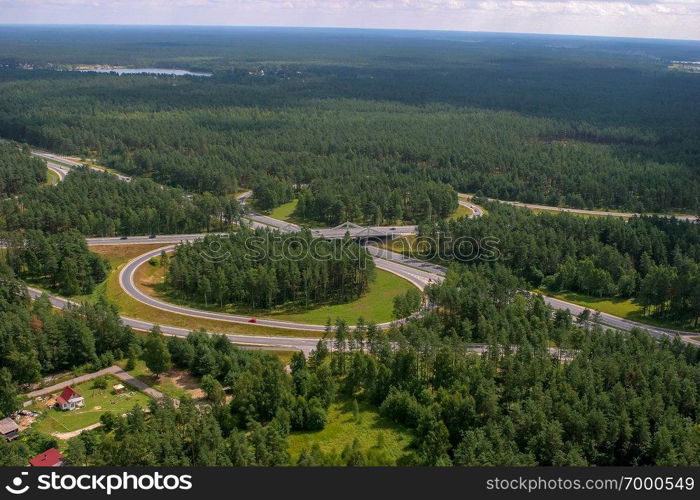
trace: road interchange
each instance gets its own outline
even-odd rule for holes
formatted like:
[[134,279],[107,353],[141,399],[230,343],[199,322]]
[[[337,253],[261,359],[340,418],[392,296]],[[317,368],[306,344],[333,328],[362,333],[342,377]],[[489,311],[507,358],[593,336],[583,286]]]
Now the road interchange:
[[[378,268],[395,274],[406,279],[421,290],[430,283],[438,283],[444,279],[446,268],[374,246],[367,246]],[[163,250],[159,248],[132,259],[120,272],[119,281],[124,291],[134,299],[156,308],[183,315],[236,323],[248,323],[251,317],[205,311],[175,305],[155,299],[143,293],[134,285],[134,273],[138,267]],[[318,338],[253,335],[232,333],[226,335],[230,341],[245,347],[299,350],[307,353],[316,346]],[[166,250],[174,248],[175,244],[202,238],[206,234],[188,234],[122,238],[90,238],[86,240],[90,246],[124,244],[158,244],[170,245]],[[692,342],[693,333],[655,327],[600,312],[596,319],[603,325],[626,331],[636,328],[644,329],[657,338],[679,336],[685,341]],[[54,154],[32,149],[32,153],[47,160],[47,167],[58,174],[60,181],[64,179],[70,168],[81,164]],[[301,230],[299,226],[251,211],[247,215],[251,227],[271,227],[284,232]],[[264,326],[320,332],[326,328],[319,325],[312,325],[265,319],[258,319],[256,324]],[[576,316],[587,308],[552,297],[543,296],[544,302],[556,309],[566,309]],[[506,202],[512,205],[602,215],[633,216],[639,214],[623,214],[616,212],[602,212],[539,206],[514,202]],[[379,233],[383,236],[401,236],[414,233],[416,226],[400,226],[395,228],[382,227]],[[471,196],[460,196],[459,204],[471,210],[470,219],[484,215],[483,209],[471,201]],[[150,330],[155,324],[143,320],[122,316],[124,324],[140,330]],[[174,326],[160,325],[164,334],[186,336],[190,330]],[[63,308],[74,305],[73,301],[50,294],[49,299],[54,307]],[[341,237],[336,234],[323,234],[330,229],[311,230],[321,237]],[[247,191],[237,197],[244,205],[252,193]],[[29,292],[34,297],[41,295],[42,291],[30,287]],[[122,180],[129,182],[131,178],[115,173]],[[696,216],[679,216],[691,220],[697,220]],[[329,230],[337,232],[344,228],[340,227]]]

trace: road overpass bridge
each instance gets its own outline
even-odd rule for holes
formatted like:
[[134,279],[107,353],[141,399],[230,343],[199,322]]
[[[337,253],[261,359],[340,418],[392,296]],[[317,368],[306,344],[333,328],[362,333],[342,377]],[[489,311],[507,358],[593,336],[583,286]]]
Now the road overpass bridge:
[[417,226],[413,225],[409,226],[361,226],[350,222],[346,222],[335,227],[326,229],[315,229],[311,232],[316,236],[328,239],[341,239],[348,235],[353,239],[362,241],[382,239],[389,239],[394,237],[410,235],[417,233]]

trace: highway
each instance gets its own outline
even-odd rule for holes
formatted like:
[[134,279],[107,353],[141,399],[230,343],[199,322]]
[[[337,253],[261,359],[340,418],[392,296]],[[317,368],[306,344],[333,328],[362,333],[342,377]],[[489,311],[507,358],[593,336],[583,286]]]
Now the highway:
[[64,181],[65,177],[70,170],[70,169],[55,162],[47,161],[47,168],[57,174],[58,178],[59,178],[59,182]]
[[[245,348],[254,348],[270,350],[299,350],[308,354],[316,346],[319,339],[315,338],[309,338],[240,334],[226,334],[226,337],[233,343]],[[125,316],[119,316],[124,324],[138,330],[148,331],[155,327],[153,323],[132,318]],[[174,336],[185,337],[189,334],[191,330],[172,326],[159,325],[164,334]],[[49,300],[54,307],[61,309],[78,304],[67,299],[49,294]],[[30,296],[36,298],[42,295],[43,291],[30,287],[28,288]]]
[[[84,164],[63,156],[37,149],[31,149],[30,152],[34,155],[42,158],[47,161],[47,168],[57,173],[61,181],[63,180],[71,168],[82,167],[86,165]],[[131,178],[115,172],[110,172],[104,169],[93,166],[89,166],[89,169],[100,172],[107,172],[115,176],[120,180],[127,182],[131,182]]]
[[[429,283],[440,282],[444,277],[446,269],[441,266],[408,257],[373,246],[367,246],[374,257],[377,268],[386,270],[404,278],[422,290]],[[234,323],[247,323],[250,317],[205,311],[170,304],[147,296],[134,285],[133,274],[139,266],[160,253],[162,248],[146,253],[132,260],[120,272],[120,285],[132,297],[151,306],[179,314]],[[308,338],[228,334],[228,338],[233,342],[244,346],[275,349],[296,349],[307,352],[316,345],[317,340]],[[201,238],[203,234],[169,235],[151,237],[109,238],[88,238],[88,245],[140,244],[151,243],[170,245]],[[658,338],[678,335],[685,336],[684,341],[693,341],[689,338],[693,333],[653,327],[600,312],[598,317],[601,324],[626,331],[636,328],[641,328]],[[332,238],[354,229],[360,229],[356,233],[360,238],[360,231],[375,231],[380,234],[405,235],[416,231],[415,226],[407,226],[367,228],[340,226],[336,228],[314,230],[317,235]],[[300,230],[299,226],[251,211],[247,215],[253,227],[274,227],[284,232]],[[256,324],[266,326],[309,331],[324,331],[324,326],[263,319],[257,319]],[[602,212],[559,208],[513,202],[504,202],[529,208],[557,210],[596,215],[633,216],[637,214],[623,214],[616,212]],[[574,316],[587,308],[552,297],[544,296],[544,301],[553,308],[569,310]],[[67,170],[63,164],[76,163],[54,154],[31,150],[35,154],[49,160],[58,161],[62,164],[51,163],[57,168],[64,169],[63,178]],[[154,327],[152,323],[128,317],[122,317],[125,324],[141,330],[148,330]],[[472,218],[483,216],[483,209],[471,202],[471,196],[465,195],[468,200],[460,199],[459,204],[472,209]],[[165,334],[184,336],[189,332],[185,329],[160,325]],[[65,307],[71,301],[51,295],[50,299],[56,307]],[[248,191],[237,196],[243,206],[252,193]],[[30,288],[30,292],[34,297],[42,292]],[[688,220],[697,220],[696,216],[680,216]],[[127,182],[131,178],[115,174]]]
[[[146,294],[136,286],[134,276],[137,269],[152,258],[160,255],[162,251],[172,251],[175,246],[168,246],[147,252],[129,261],[121,270],[119,276],[119,282],[122,289],[134,299],[149,306],[168,312],[197,318],[236,323],[249,323],[251,316],[239,315],[201,310],[169,303],[150,296]],[[402,265],[398,263],[375,258],[375,264],[377,268],[393,273],[407,280],[421,290],[429,283],[432,275]],[[260,318],[256,318],[256,325],[294,330],[323,332],[326,326],[315,324],[307,324],[289,321]],[[390,323],[384,323],[377,325],[383,328],[389,327]],[[157,243],[165,242],[157,238],[149,241]]]
[[[405,266],[417,267],[417,272],[421,272],[433,282],[441,282],[448,270],[443,266],[407,257],[401,254],[377,247],[367,247],[373,256],[399,263]],[[676,335],[687,336],[697,336],[697,333],[662,328],[632,321],[609,314],[600,312],[597,319],[603,325],[625,331],[629,331],[636,327],[647,331],[653,336],[657,338],[668,336],[672,337]],[[544,302],[555,309],[568,310],[573,316],[577,316],[588,308],[549,296],[542,295]],[[592,315],[597,311],[591,311]]]
[[[389,226],[362,226],[348,222],[332,228],[320,228],[310,229],[313,236],[328,239],[341,239],[348,235],[354,239],[366,239],[405,236],[417,233],[417,225]],[[257,225],[255,227],[265,226],[275,228],[283,232],[295,232],[303,230],[301,226],[285,221],[278,220],[249,209],[245,217]],[[242,206],[245,206],[252,193],[249,191],[236,196]]]
[[[654,216],[671,218],[672,217],[683,221],[700,222],[700,216],[684,214],[673,215],[665,214],[620,212],[593,210],[559,207],[503,200],[482,197],[487,200],[511,205],[512,206],[534,210],[562,212],[566,212],[585,215],[618,217],[629,218],[641,216]],[[471,200],[474,195],[461,194],[458,196]],[[461,199],[459,204],[463,204]]]
[[[199,310],[165,302],[146,295],[134,284],[134,272],[151,258],[160,255],[162,250],[172,250],[173,246],[153,250],[131,260],[122,270],[119,277],[121,287],[134,299],[153,307],[170,312],[205,319],[209,319],[234,323],[248,323],[250,316],[236,315]],[[446,272],[445,267],[408,257],[398,253],[374,246],[367,246],[368,251],[374,256],[377,268],[393,273],[409,281],[421,290],[429,284],[442,282]],[[626,331],[636,328],[647,330],[652,336],[659,338],[666,336],[692,336],[694,333],[655,327],[632,321],[605,313],[600,313],[598,319],[601,324]],[[286,321],[257,318],[256,324],[264,326],[283,328],[291,330],[323,331],[324,327],[320,325],[304,324]],[[554,308],[569,310],[572,315],[576,316],[586,309],[585,307],[548,296],[542,296],[545,303]],[[159,237],[148,240],[153,243],[170,243],[173,237]],[[180,241],[188,241],[202,236],[192,235],[187,239],[180,237]],[[380,327],[387,327],[390,323],[382,323]],[[105,238],[100,242],[105,245]]]
[[483,209],[477,205],[465,200],[461,197],[467,197],[467,195],[462,195],[460,194],[458,198],[458,204],[467,208],[471,210],[472,214],[468,218],[475,218],[480,217],[484,215]]

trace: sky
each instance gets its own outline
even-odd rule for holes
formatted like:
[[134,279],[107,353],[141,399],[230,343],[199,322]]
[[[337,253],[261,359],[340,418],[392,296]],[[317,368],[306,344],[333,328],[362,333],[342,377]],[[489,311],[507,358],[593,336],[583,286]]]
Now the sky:
[[486,31],[688,39],[700,39],[700,0],[0,0],[0,24],[116,24],[341,27]]

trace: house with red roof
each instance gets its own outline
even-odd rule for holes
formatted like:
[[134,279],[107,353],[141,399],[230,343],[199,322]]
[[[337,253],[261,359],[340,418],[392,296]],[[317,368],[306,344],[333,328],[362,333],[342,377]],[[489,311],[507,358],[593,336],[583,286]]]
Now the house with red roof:
[[84,398],[71,387],[66,387],[62,392],[56,399],[56,406],[63,410],[73,410],[82,407],[84,404]]
[[30,465],[36,467],[53,467],[62,466],[64,461],[64,457],[56,448],[52,448],[36,456],[29,461]]

